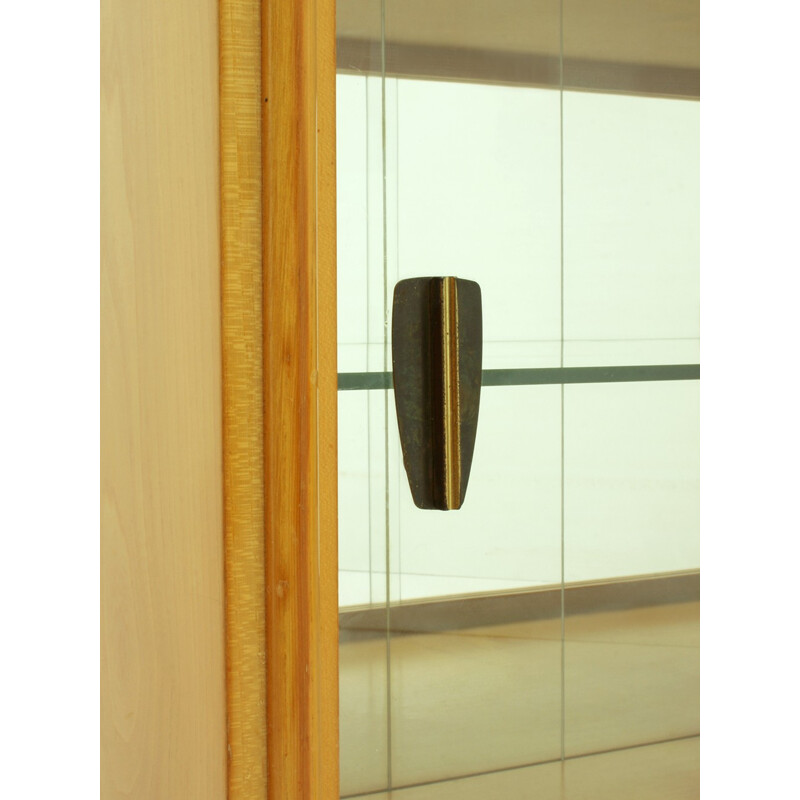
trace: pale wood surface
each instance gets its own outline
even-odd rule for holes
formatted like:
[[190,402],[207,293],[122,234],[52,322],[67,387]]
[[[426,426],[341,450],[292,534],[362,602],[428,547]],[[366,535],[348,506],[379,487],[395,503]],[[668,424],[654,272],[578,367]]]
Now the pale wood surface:
[[224,799],[226,770],[223,581],[220,339],[219,327],[218,25],[216,0],[139,1],[103,0],[101,8],[101,165],[101,782],[103,798]]
[[319,429],[320,597],[319,631],[320,665],[320,800],[338,798],[340,782],[339,736],[338,553],[338,439],[337,316],[336,119],[336,5],[334,0],[317,0],[317,90],[316,107],[317,131],[317,233]]
[[335,570],[336,480],[335,413],[336,406],[335,307],[334,24],[333,3],[329,0],[308,4],[292,0],[266,0],[262,6],[263,94],[264,344],[266,575],[268,797],[298,800],[338,797],[336,628],[338,615]]

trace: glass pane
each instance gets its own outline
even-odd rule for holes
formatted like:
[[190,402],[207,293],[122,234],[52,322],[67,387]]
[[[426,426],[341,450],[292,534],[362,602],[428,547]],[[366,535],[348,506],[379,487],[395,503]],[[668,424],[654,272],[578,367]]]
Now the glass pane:
[[[561,711],[560,532],[560,389],[552,386],[485,389],[482,399],[481,426],[467,500],[459,513],[421,511],[413,506],[406,486],[401,493],[399,523],[393,535],[399,542],[401,593],[391,611],[392,769],[394,785],[399,786],[546,761],[560,756]],[[539,454],[533,466],[531,452]]]
[[695,380],[657,383],[629,383],[565,387],[565,656],[565,753],[566,757],[697,735],[699,731],[699,518],[698,384]]
[[384,371],[384,288],[383,271],[384,253],[383,230],[382,82],[379,76],[337,75],[337,226],[338,352],[338,372]]
[[[561,714],[560,389],[552,386],[485,388],[472,471],[464,507],[456,513],[421,511],[412,504],[399,453],[395,465],[399,492],[389,498],[399,513],[388,537],[399,567],[400,591],[389,598],[391,787],[396,788],[547,761],[561,756]],[[484,369],[511,367],[558,367],[560,356],[560,108],[558,91],[515,82],[531,67],[524,58],[505,61],[507,85],[462,79],[489,58],[489,41],[499,45],[517,22],[510,11],[488,3],[460,5],[460,13],[438,18],[425,7],[389,0],[385,4],[386,66],[386,279],[390,284],[405,277],[452,274],[480,283],[484,310]],[[480,19],[480,39],[472,41],[468,18]],[[399,64],[419,73],[413,77],[392,74]],[[558,54],[557,27],[551,29],[550,52]],[[426,56],[420,49],[425,41],[441,44]],[[411,50],[407,36],[416,36],[421,46]],[[549,3],[553,18],[557,18],[558,2]],[[441,80],[451,69],[459,80]]]
[[[341,0],[337,7],[339,254],[341,720],[342,796],[419,797],[671,798],[696,796],[698,587],[697,474],[697,382],[698,342],[698,69],[696,0],[643,3],[638,0],[499,0],[469,3],[385,0]],[[391,301],[394,284],[403,278],[446,274],[478,281],[484,308],[484,384],[472,472],[464,507],[456,512],[422,511],[413,506],[402,462],[391,384]]]
[[[360,56],[363,69],[357,74],[337,74],[337,219],[338,366],[339,372],[384,372],[387,364],[384,345],[385,291],[383,276],[384,233],[383,176],[383,87],[381,78],[380,3],[370,3],[357,21],[364,38]],[[386,551],[387,440],[388,422],[384,392],[340,392],[339,397],[339,597],[342,610],[368,608],[387,602]],[[344,796],[385,788],[389,783],[388,702],[388,643],[386,634],[365,636],[343,628],[340,633],[340,792]],[[337,19],[337,37],[348,36],[347,20]]]
[[[553,386],[487,388],[482,397],[481,426],[467,502],[458,513],[433,513],[413,507],[398,449],[389,447],[390,607],[385,606],[386,551],[368,530],[385,527],[353,503],[382,511],[383,453],[368,455],[373,424],[364,425],[371,399],[383,399],[384,392],[340,392],[340,426],[351,433],[340,447],[340,540],[340,576],[343,602],[341,616],[342,796],[388,785],[387,766],[395,787],[552,760],[561,756],[561,678],[560,387]],[[386,625],[392,633],[387,660]],[[387,707],[387,671],[392,700]],[[389,430],[396,430],[392,405]],[[530,452],[539,453],[532,470]]]
[[693,100],[630,96],[580,92],[564,92],[564,366],[588,366],[698,363],[699,354],[699,104]]
[[674,800],[699,797],[699,748],[697,739],[684,739],[528,767],[491,773],[384,793],[369,794],[369,800],[484,800],[498,798],[513,800],[626,800],[630,798],[653,800]]
[[[699,21],[697,4],[686,0],[651,3],[628,0],[577,1],[563,4],[563,326],[564,367],[633,366],[631,378],[642,382],[564,386],[564,625],[565,635],[564,758],[639,748],[673,761],[670,781],[659,786],[657,763],[641,769],[631,797],[697,797],[696,754],[699,725],[699,524],[698,382],[683,380],[654,381],[644,365],[686,365],[699,363]],[[680,781],[689,756],[690,781]],[[664,378],[679,376],[668,368],[658,373]],[[626,785],[621,775],[616,780],[621,795]]]
[[559,92],[545,89],[433,81],[399,80],[396,87],[398,108],[397,175],[398,278],[451,274],[477,281],[481,287],[484,311],[484,369],[559,366],[560,353],[560,143]]
[[405,484],[398,496],[399,522],[397,533],[401,569],[399,601],[425,597],[500,591],[558,584],[561,578],[560,493],[560,388],[553,386],[486,387],[481,395],[480,426],[467,498],[459,513],[433,513],[415,508]]

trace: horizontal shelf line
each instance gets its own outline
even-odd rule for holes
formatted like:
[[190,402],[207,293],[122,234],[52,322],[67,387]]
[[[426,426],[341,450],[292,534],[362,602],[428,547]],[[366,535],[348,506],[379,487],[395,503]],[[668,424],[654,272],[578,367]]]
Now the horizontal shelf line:
[[[497,369],[482,370],[482,386],[547,385],[690,380],[698,380],[700,376],[700,364],[680,364],[676,365],[650,365],[547,368]],[[345,372],[338,374],[338,387],[339,391],[362,390],[385,390],[393,388],[392,372]]]
[[[613,338],[609,337],[597,338],[578,338],[565,336],[564,344],[609,343],[622,343],[627,344],[647,342],[700,342],[700,336],[686,337],[635,337]],[[526,339],[516,338],[512,339],[486,338],[482,341],[485,349],[487,345],[508,344],[544,344],[559,347],[561,339],[553,337],[548,338]],[[384,345],[383,341],[345,341],[340,339],[337,343],[337,347],[357,347],[362,348],[367,347],[383,349]]]

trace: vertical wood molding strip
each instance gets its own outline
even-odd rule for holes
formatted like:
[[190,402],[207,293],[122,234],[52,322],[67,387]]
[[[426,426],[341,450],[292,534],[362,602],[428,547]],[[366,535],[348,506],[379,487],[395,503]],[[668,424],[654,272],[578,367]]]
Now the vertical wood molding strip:
[[338,650],[336,401],[335,12],[332,0],[220,0],[220,130],[222,218],[222,292],[228,752],[228,800],[338,798]]
[[336,508],[335,131],[335,17],[333,0],[265,0],[262,7],[264,291],[263,299],[264,345],[267,688],[268,797],[278,800],[331,800],[338,797],[338,632]]
[[319,721],[320,755],[318,797],[322,800],[338,800],[340,783],[339,770],[339,650],[338,549],[338,420],[337,309],[336,124],[336,0],[316,0],[316,43],[317,93],[316,97],[317,209],[316,217],[318,302],[317,306],[318,431],[319,470],[318,475],[320,612],[318,618],[319,654]]
[[227,696],[228,800],[264,800],[267,795],[265,589],[263,395],[261,95],[261,0],[219,0],[221,243],[224,501],[226,609],[226,682]]

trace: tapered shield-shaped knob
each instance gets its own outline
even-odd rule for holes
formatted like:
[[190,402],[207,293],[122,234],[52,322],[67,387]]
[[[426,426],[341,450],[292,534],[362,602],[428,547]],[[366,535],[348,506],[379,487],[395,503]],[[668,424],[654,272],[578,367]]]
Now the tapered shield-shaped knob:
[[393,381],[399,430],[405,467],[415,506],[426,509],[454,510],[461,507],[466,492],[476,436],[481,380],[482,338],[481,292],[477,282],[452,277],[433,277],[402,280],[396,286],[394,292],[392,330]]

